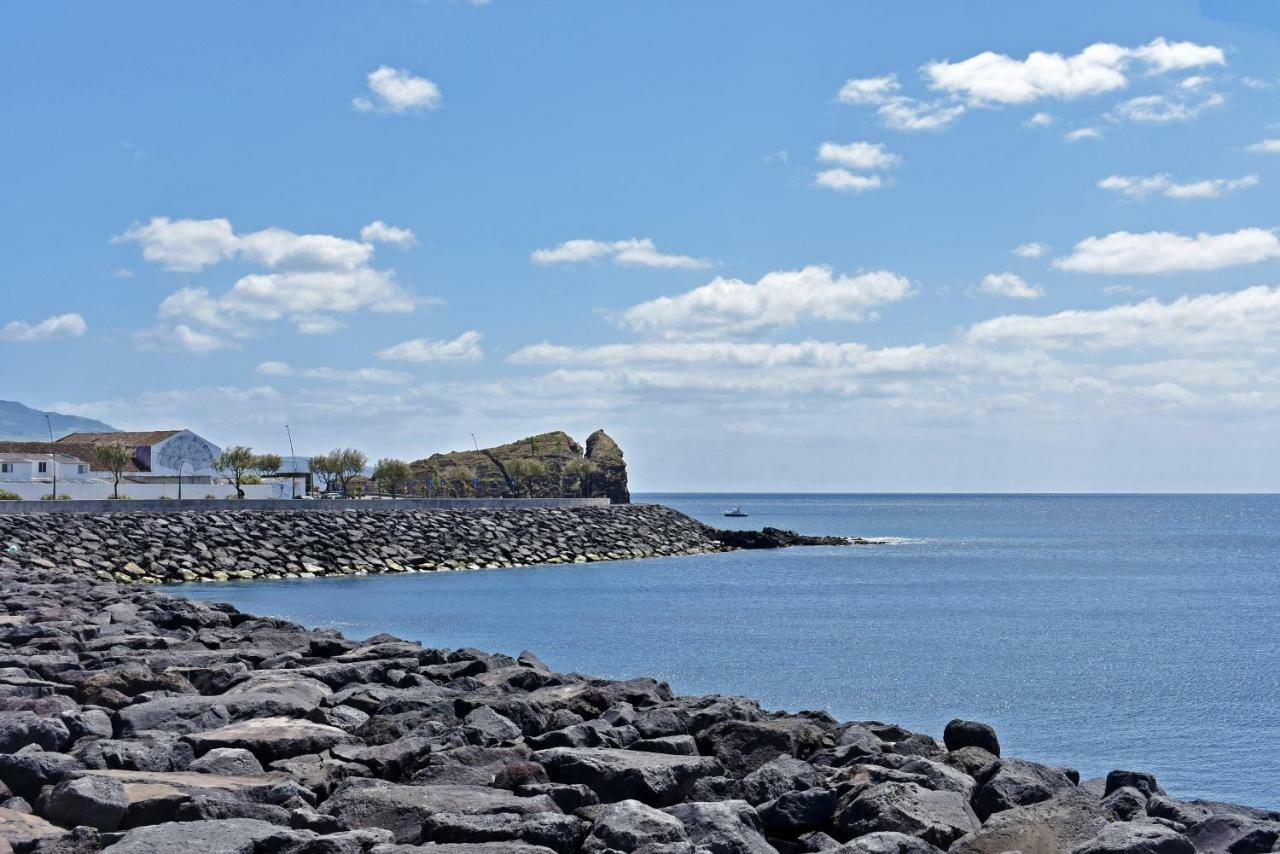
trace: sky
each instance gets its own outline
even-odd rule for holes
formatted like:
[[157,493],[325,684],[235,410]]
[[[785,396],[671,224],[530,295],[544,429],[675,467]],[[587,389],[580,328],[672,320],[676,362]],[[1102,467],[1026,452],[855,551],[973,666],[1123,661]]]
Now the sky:
[[563,428],[579,438],[604,427],[622,444],[636,491],[1273,491],[1280,482],[1280,204],[1280,9],[1270,2],[862,3],[337,0],[313,3],[7,4],[0,14],[0,283],[0,398],[104,420],[123,429],[189,428],[217,443],[287,453],[286,423],[301,454],[347,445],[406,459]]

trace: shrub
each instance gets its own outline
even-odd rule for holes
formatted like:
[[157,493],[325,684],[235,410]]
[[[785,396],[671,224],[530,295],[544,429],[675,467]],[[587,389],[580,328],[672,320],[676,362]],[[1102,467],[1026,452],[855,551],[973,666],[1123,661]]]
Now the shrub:
[[212,494],[206,494],[205,499],[208,500],[218,500],[219,496]]
[[159,497],[159,500],[165,501],[172,500],[170,496],[164,495],[163,495]]
[[0,490],[0,501],[14,501],[21,500],[21,497],[17,494],[13,492],[5,490]]
[[41,501],[64,500],[71,500],[71,496],[66,494],[56,495],[49,494],[41,497]]
[[243,485],[257,485],[262,483],[262,480],[260,476],[255,474],[246,474],[242,476],[240,483]]
[[109,496],[107,500],[130,500],[130,497],[127,495],[113,495]]

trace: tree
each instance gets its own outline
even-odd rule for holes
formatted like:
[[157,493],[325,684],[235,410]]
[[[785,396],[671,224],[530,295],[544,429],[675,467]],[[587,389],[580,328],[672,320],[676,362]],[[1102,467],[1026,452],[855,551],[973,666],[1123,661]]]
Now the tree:
[[402,488],[412,480],[413,474],[412,470],[408,463],[402,460],[391,458],[382,458],[376,464],[373,471],[373,479],[377,482],[380,489],[389,492],[394,499]]
[[475,470],[463,465],[454,465],[446,468],[441,474],[442,480],[454,497],[462,497],[473,484],[475,477]]
[[353,448],[335,449],[329,453],[334,462],[336,476],[340,483],[343,496],[347,495],[349,484],[352,478],[363,473],[368,464],[368,457],[362,452]]
[[127,446],[115,443],[98,446],[95,451],[97,464],[104,470],[110,473],[113,478],[113,499],[119,499],[118,488],[123,471],[128,467],[133,458]]
[[576,458],[567,463],[563,469],[563,473],[575,479],[582,497],[589,497],[591,477],[599,470],[596,464],[588,459]]
[[254,468],[261,474],[268,477],[272,476],[278,472],[284,464],[281,455],[268,453],[260,455],[256,458]]
[[242,486],[246,474],[256,467],[257,458],[253,453],[252,448],[245,446],[233,446],[224,450],[214,464],[217,470],[232,478],[236,489],[237,498],[243,499],[245,495]]
[[529,497],[533,497],[533,488],[535,479],[545,474],[545,466],[538,460],[531,458],[519,458],[509,463],[507,468],[516,486],[515,497],[519,497],[519,486],[522,481]]
[[339,465],[332,454],[320,454],[312,457],[310,461],[310,469],[312,474],[323,481],[323,492],[333,492],[333,484],[339,481]]

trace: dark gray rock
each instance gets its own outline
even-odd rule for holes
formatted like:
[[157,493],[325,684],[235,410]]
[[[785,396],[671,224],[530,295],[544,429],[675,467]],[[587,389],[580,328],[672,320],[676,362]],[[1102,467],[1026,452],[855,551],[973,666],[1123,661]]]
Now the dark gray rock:
[[707,757],[690,757],[605,748],[592,749],[556,748],[535,753],[536,760],[543,765],[553,782],[586,785],[594,791],[604,803],[632,799],[656,806],[667,806],[681,801],[697,779],[722,773],[723,769],[719,762]]
[[944,849],[961,836],[978,828],[979,822],[970,806],[960,795],[950,791],[933,791],[912,783],[881,783],[844,800],[838,805],[834,823],[838,838],[848,839],[877,831],[898,832],[917,837]]
[[206,821],[172,822],[134,829],[125,833],[122,839],[103,850],[112,854],[173,854],[177,852],[199,852],[203,854],[257,854],[264,851],[283,851],[301,839],[297,833],[266,822],[250,819],[227,819]]
[[763,836],[761,822],[754,809],[744,801],[725,801],[713,803],[689,802],[670,807],[664,811],[680,820],[694,845],[713,854],[776,854],[775,850]]
[[1122,787],[1130,787],[1149,797],[1156,794],[1162,795],[1166,794],[1158,784],[1154,775],[1145,772],[1118,770],[1113,770],[1107,774],[1104,795],[1108,795]]
[[29,711],[0,712],[0,753],[14,753],[30,745],[35,745],[46,751],[60,751],[69,744],[71,737],[70,730],[64,721],[58,718],[41,716]]
[[1117,822],[1107,826],[1093,839],[1075,848],[1073,854],[1194,854],[1196,849],[1191,840],[1179,833],[1162,825],[1145,822]]
[[973,803],[977,815],[984,820],[993,814],[1015,806],[1023,806],[1046,800],[1059,792],[1071,789],[1074,785],[1062,771],[1035,763],[1010,758],[1000,760],[977,791]]
[[788,755],[782,755],[766,763],[747,775],[742,779],[740,789],[742,798],[753,804],[760,804],[779,797],[787,792],[811,788],[823,785],[823,778],[811,764]]
[[646,847],[675,844],[689,845],[689,836],[684,824],[677,818],[635,800],[623,800],[602,807],[582,847],[583,854],[602,854],[613,851],[629,854]]
[[214,748],[189,764],[188,770],[204,773],[230,775],[261,774],[265,769],[252,752],[241,748]]
[[758,806],[757,811],[765,830],[772,834],[792,835],[824,826],[833,817],[837,803],[837,797],[834,791],[822,787],[787,792]]
[[1256,818],[1230,814],[1215,816],[1191,827],[1186,833],[1197,851],[1203,854],[1259,854],[1276,850],[1277,844],[1280,840],[1280,821],[1260,820]]
[[857,838],[837,849],[840,854],[942,854],[940,849],[917,837],[895,832],[875,832]]
[[1073,849],[1095,837],[1107,824],[1105,813],[1098,800],[1077,788],[1033,805],[1013,808],[994,814],[977,830],[956,841],[949,850],[955,854],[999,854],[1006,851],[1018,850],[1025,854],[1055,854]]
[[441,843],[477,843],[518,841],[547,847],[561,854],[572,854],[577,851],[591,826],[586,822],[576,817],[547,812],[524,815],[506,813],[479,815],[440,812],[425,818],[422,830],[422,841]]
[[1102,806],[1113,820],[1122,821],[1128,821],[1147,814],[1147,796],[1137,789],[1129,786],[1123,786],[1107,794],[1102,800]]
[[818,726],[801,719],[779,719],[768,721],[744,721],[732,720],[713,725],[697,733],[698,747],[704,755],[714,756],[735,776],[744,776],[781,755],[787,754],[802,759],[823,747],[826,735]]
[[129,800],[123,785],[116,780],[97,776],[88,776],[66,780],[53,787],[44,802],[44,814],[49,820],[68,828],[84,825],[100,831],[115,831],[119,826],[129,805]]
[[954,751],[967,747],[974,747],[982,749],[996,756],[1000,756],[1000,745],[995,730],[988,724],[960,719],[954,719],[946,725],[944,732],[944,742],[948,751]]

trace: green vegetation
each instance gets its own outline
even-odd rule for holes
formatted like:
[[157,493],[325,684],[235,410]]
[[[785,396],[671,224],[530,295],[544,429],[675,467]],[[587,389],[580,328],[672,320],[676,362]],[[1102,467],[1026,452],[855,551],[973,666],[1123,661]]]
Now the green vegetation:
[[95,450],[96,462],[101,469],[110,473],[113,478],[113,499],[119,499],[119,484],[123,473],[128,467],[132,459],[129,449],[121,444],[113,443],[98,446]]
[[514,483],[515,497],[519,497],[521,483],[528,497],[533,497],[536,480],[546,474],[546,466],[540,461],[530,457],[516,459],[507,464],[506,468]]
[[281,468],[283,464],[283,460],[280,455],[268,453],[260,455],[256,458],[256,462],[254,467],[261,475],[269,477],[275,475]]
[[567,476],[576,481],[577,488],[582,497],[589,497],[592,477],[598,470],[597,464],[585,459],[574,459],[567,463],[562,470],[562,476]]
[[13,492],[5,490],[0,490],[0,501],[14,501],[21,500],[21,497],[17,494]]
[[399,492],[409,484],[414,474],[408,463],[402,460],[390,458],[383,458],[378,461],[373,470],[373,479],[378,485],[380,490],[389,492],[392,498],[396,498]]
[[242,500],[245,496],[242,486],[246,475],[255,467],[257,459],[249,446],[233,446],[224,450],[220,456],[214,463],[216,469],[232,479],[236,489],[236,497]]
[[441,486],[453,497],[464,497],[470,489],[474,492],[473,483],[475,476],[474,469],[460,465],[446,467],[441,474]]

